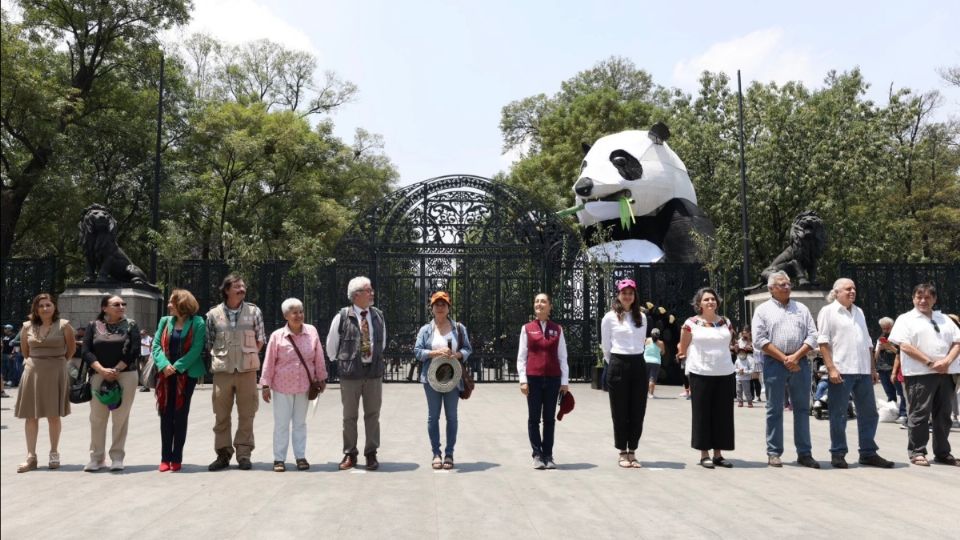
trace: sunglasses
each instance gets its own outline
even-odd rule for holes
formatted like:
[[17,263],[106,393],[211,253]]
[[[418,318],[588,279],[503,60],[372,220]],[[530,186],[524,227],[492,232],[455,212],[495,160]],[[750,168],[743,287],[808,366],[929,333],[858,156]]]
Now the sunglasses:
[[935,321],[931,319],[930,321],[934,328],[935,332],[939,334],[940,333],[940,329],[936,322]]

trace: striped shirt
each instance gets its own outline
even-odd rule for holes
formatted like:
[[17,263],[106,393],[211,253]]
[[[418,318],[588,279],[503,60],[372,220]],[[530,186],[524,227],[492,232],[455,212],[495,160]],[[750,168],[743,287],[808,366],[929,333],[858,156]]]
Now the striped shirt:
[[768,343],[772,344],[783,353],[789,355],[795,353],[805,343],[812,349],[817,349],[816,334],[816,326],[808,308],[804,305],[790,299],[786,305],[779,302],[775,299],[771,298],[756,308],[752,320],[752,328],[754,340],[754,349],[760,351]]

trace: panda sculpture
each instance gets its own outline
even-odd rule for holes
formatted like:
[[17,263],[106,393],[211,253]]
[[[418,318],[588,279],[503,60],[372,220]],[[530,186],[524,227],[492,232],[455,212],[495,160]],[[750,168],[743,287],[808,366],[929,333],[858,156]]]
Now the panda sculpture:
[[[590,246],[588,252],[591,257],[616,262],[679,262],[686,263],[699,262],[693,230],[709,240],[714,236],[714,225],[698,206],[695,191],[684,164],[666,143],[671,133],[665,124],[657,123],[648,131],[626,131],[602,137],[591,146],[584,145],[585,155],[580,175],[573,187],[577,205],[575,209],[588,244],[596,238],[604,238],[605,242]],[[607,230],[603,235],[595,235],[599,227]]]

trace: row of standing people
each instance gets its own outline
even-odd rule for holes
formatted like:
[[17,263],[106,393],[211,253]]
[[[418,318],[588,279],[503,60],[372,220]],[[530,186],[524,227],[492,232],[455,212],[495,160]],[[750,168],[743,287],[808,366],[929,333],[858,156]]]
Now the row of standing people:
[[[157,409],[161,417],[161,471],[180,469],[190,403],[196,382],[206,373],[200,356],[206,346],[212,355],[216,458],[209,470],[225,469],[235,452],[241,469],[249,469],[254,443],[252,425],[258,404],[256,372],[265,338],[261,311],[245,301],[245,286],[240,276],[230,275],[221,288],[224,300],[203,318],[195,315],[199,307],[189,291],[174,290],[167,307],[171,315],[159,321],[152,352],[158,370]],[[780,466],[784,388],[788,386],[799,396],[809,391],[809,366],[803,355],[818,343],[830,366],[841,365],[867,331],[856,321],[855,290],[840,294],[844,279],[835,286],[836,303],[852,314],[859,333],[851,337],[849,327],[836,338],[822,328],[819,338],[807,308],[789,299],[790,283],[786,274],[775,274],[767,285],[773,297],[755,312],[756,346],[765,353],[764,372],[770,394],[767,405],[767,440],[771,466]],[[383,316],[373,305],[374,293],[369,279],[358,277],[347,286],[352,305],[341,310],[333,320],[325,342],[341,368],[341,397],[343,408],[343,456],[341,470],[357,465],[357,424],[360,402],[364,409],[366,468],[376,470],[385,339]],[[701,289],[693,300],[697,315],[683,323],[679,354],[692,385],[692,447],[699,450],[703,467],[731,467],[721,451],[733,449],[733,369],[727,353],[734,334],[729,321],[717,314],[719,298],[712,289]],[[95,471],[105,467],[106,420],[112,419],[111,470],[122,470],[128,418],[137,384],[136,366],[139,338],[136,322],[126,319],[123,298],[104,297],[98,317],[87,326],[82,357],[94,371],[91,386],[114,401],[91,400],[91,460],[84,470]],[[636,284],[630,279],[619,281],[613,308],[601,320],[601,343],[608,370],[609,400],[620,467],[640,468],[636,455],[651,385],[645,359],[657,342],[646,338],[646,320],[636,301]],[[298,469],[310,468],[304,456],[306,397],[311,384],[324,391],[325,364],[316,329],[303,322],[303,305],[291,298],[281,306],[288,324],[271,335],[260,384],[265,402],[274,400],[274,468],[283,471],[290,424]],[[39,418],[48,418],[51,434],[50,467],[58,467],[59,418],[70,413],[63,360],[74,352],[73,329],[59,317],[53,297],[40,294],[34,301],[26,329],[27,385],[18,395],[16,415],[26,419],[28,458],[18,469],[24,471],[37,467],[36,446]],[[568,371],[562,327],[550,321],[550,297],[542,293],[533,300],[536,320],[522,327],[517,365],[528,404],[528,430],[535,468],[553,468],[554,411],[559,397],[568,393]],[[432,321],[419,330],[415,352],[428,371],[430,360],[440,355],[466,362],[471,352],[466,328],[449,318],[450,296],[440,291],[431,298]],[[423,380],[428,406],[428,431],[435,468],[452,468],[457,429],[456,410],[458,392],[437,393]],[[931,310],[937,349],[924,342],[902,348],[907,360],[926,359],[928,368],[938,373],[955,369],[960,337],[952,325],[941,333]],[[917,415],[910,432],[911,461],[923,465],[920,428],[925,410],[940,419],[939,396],[947,389],[941,380],[916,379]],[[809,452],[809,421],[802,405],[794,411],[795,440],[801,465],[820,467]],[[861,463],[889,467],[864,440],[872,437],[868,414],[861,429]],[[831,454],[842,457],[846,453],[844,423],[831,417]],[[933,431],[936,461],[955,463],[939,427]],[[446,456],[440,456],[439,425],[440,409],[445,409],[447,422]],[[839,391],[837,400],[866,394],[850,375],[850,392]],[[918,336],[895,328],[890,340],[900,345]],[[236,402],[239,424],[235,438],[231,433],[231,412]],[[913,296],[918,313],[926,304],[921,291]],[[831,382],[841,384],[840,368],[831,368]],[[830,353],[835,345],[842,353],[836,365]]]

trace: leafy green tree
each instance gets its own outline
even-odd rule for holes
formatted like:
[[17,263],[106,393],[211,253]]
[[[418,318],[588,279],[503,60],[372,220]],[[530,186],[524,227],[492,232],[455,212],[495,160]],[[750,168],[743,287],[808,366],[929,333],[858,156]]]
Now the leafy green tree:
[[0,113],[2,133],[2,191],[0,197],[0,258],[6,259],[12,252],[20,218],[31,192],[48,180],[51,167],[76,157],[64,153],[64,140],[70,138],[75,127],[96,121],[98,116],[118,107],[111,95],[114,84],[127,78],[149,51],[157,50],[157,33],[187,21],[190,3],[183,0],[117,0],[109,2],[19,0],[23,16],[22,23],[11,23],[4,12],[2,19],[2,74],[0,78]]

